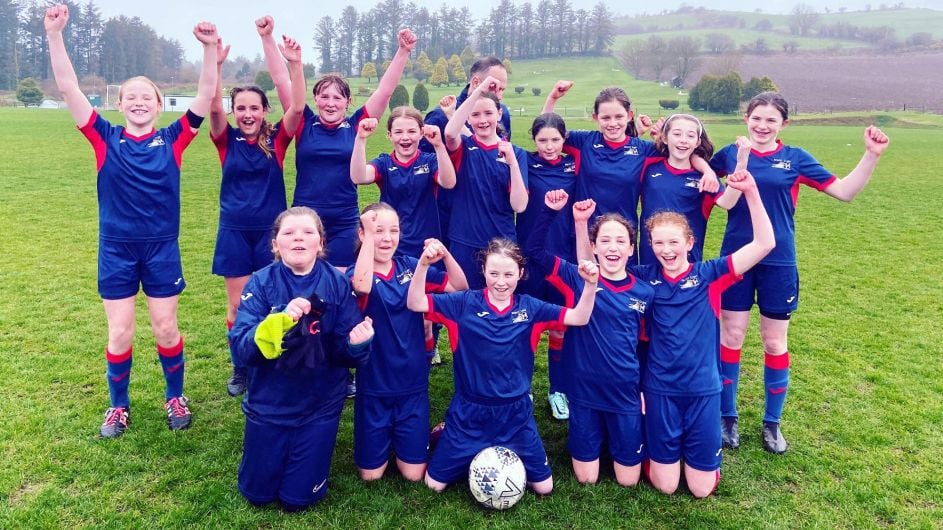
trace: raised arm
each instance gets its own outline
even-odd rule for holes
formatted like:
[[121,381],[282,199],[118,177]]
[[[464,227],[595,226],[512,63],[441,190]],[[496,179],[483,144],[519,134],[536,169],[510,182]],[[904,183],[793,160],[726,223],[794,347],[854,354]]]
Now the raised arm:
[[776,245],[773,228],[760,196],[753,176],[746,170],[739,170],[728,176],[727,185],[743,193],[750,213],[753,235],[753,240],[734,252],[731,256],[734,273],[739,275],[749,270],[766,256]]
[[354,292],[360,295],[365,295],[370,293],[372,289],[374,272],[375,243],[374,239],[377,223],[377,211],[366,211],[360,218],[360,221],[363,233],[363,237],[358,255],[355,263],[354,270],[351,280]]
[[498,151],[504,159],[510,169],[510,204],[513,210],[518,213],[525,211],[528,201],[528,193],[526,185],[524,183],[522,174],[518,160],[512,144],[509,142],[502,140],[498,142]]
[[288,63],[290,76],[292,80],[290,94],[291,99],[282,119],[282,125],[290,135],[294,135],[303,117],[306,93],[306,84],[303,69],[301,46],[298,42],[291,38],[283,35],[283,44],[278,47]]
[[444,131],[445,137],[445,146],[450,152],[458,149],[461,145],[461,137],[464,133],[466,124],[475,104],[482,96],[486,92],[496,92],[499,85],[498,80],[491,76],[489,76],[470,93],[466,99],[456,110],[449,119]]
[[409,29],[401,29],[398,35],[398,41],[399,45],[396,53],[391,61],[390,65],[380,80],[377,89],[368,99],[364,106],[368,117],[380,117],[388,104],[394,90],[399,83],[404,68],[407,60],[418,39]]
[[580,297],[575,307],[571,309],[567,309],[564,318],[564,324],[568,326],[579,326],[586,325],[589,321],[594,305],[596,289],[598,281],[599,273],[598,266],[593,262],[584,260],[579,263],[579,273],[584,281],[584,287]]
[[256,20],[255,25],[261,39],[267,68],[273,80],[283,110],[287,109],[291,103],[292,83],[287,66],[279,53],[278,48],[273,36],[274,27],[275,23],[273,17],[266,15]]
[[573,81],[563,80],[558,80],[553,89],[549,92],[543,108],[541,112],[542,114],[554,112],[555,107],[557,100],[564,96],[573,86]]
[[461,267],[448,250],[438,239],[432,238],[424,240],[424,247],[432,246],[443,251],[441,259],[445,267],[446,273],[448,277],[448,281],[444,291],[449,292],[468,290],[468,283],[464,272]]
[[439,128],[433,125],[423,125],[423,135],[435,151],[437,160],[438,171],[436,183],[443,188],[448,189],[454,188],[456,184],[456,175],[454,167],[443,142],[440,133]]
[[545,271],[551,271],[557,258],[546,251],[546,241],[549,229],[555,219],[557,214],[567,203],[569,196],[564,189],[546,191],[544,198],[544,208],[541,208],[533,225],[532,231],[526,239],[520,242],[529,262],[538,266]]
[[595,209],[595,202],[591,199],[588,199],[574,203],[573,208],[576,241],[577,259],[582,260],[594,261],[592,246],[589,236],[588,223]]
[[836,180],[823,191],[829,195],[845,202],[851,202],[868,183],[874,171],[881,156],[889,144],[889,138],[878,127],[871,125],[864,130],[864,140],[866,151],[857,165],[846,177]]
[[217,137],[221,135],[228,125],[228,121],[222,101],[222,66],[226,61],[230,49],[229,45],[223,46],[222,39],[217,39],[217,82],[210,108],[210,118],[211,132],[212,136]]
[[708,161],[696,154],[692,154],[690,159],[693,168],[703,175],[699,182],[698,187],[699,191],[713,193],[719,191],[720,187],[720,182],[716,173],[710,165]]
[[[737,160],[734,172],[741,170],[746,170],[750,153],[752,148],[752,144],[748,138],[744,136],[738,136],[735,142],[737,149]],[[742,195],[740,190],[728,186],[723,193],[717,200],[716,205],[726,210],[734,207]]]
[[204,117],[208,114],[217,85],[217,47],[219,39],[215,25],[205,21],[197,24],[194,28],[193,34],[203,46],[203,61],[197,87],[197,94],[188,110],[199,117]]
[[407,307],[414,312],[426,313],[430,310],[425,291],[425,286],[427,277],[428,269],[431,264],[444,258],[447,252],[443,244],[435,239],[429,239],[426,243],[421,255],[409,287],[407,294]]
[[376,179],[376,168],[372,165],[366,162],[366,147],[367,139],[371,136],[378,126],[378,122],[376,118],[365,118],[360,121],[358,125],[357,135],[353,145],[353,149],[350,161],[350,177],[352,182],[356,185],[361,185],[373,183]]
[[63,31],[68,21],[69,15],[68,5],[60,4],[47,8],[43,24],[47,34],[52,71],[57,85],[64,99],[76,124],[81,127],[87,124],[93,112],[92,106],[80,89],[74,68],[66,50],[63,35]]

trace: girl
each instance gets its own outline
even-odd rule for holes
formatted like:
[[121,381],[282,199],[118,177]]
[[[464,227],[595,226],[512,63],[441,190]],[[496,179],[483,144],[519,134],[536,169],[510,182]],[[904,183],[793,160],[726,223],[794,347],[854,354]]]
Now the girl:
[[481,449],[498,443],[515,451],[524,463],[528,482],[537,494],[546,495],[553,490],[552,474],[536,426],[530,392],[536,346],[541,332],[551,326],[579,326],[587,324],[593,306],[598,270],[591,262],[582,263],[579,269],[585,288],[575,309],[568,309],[543,302],[525,295],[513,296],[524,269],[523,257],[515,244],[505,239],[494,239],[483,252],[485,289],[446,294],[425,295],[424,288],[429,264],[442,260],[447,254],[441,245],[431,242],[423,252],[408,292],[408,308],[427,314],[430,320],[443,324],[448,330],[453,353],[455,394],[446,413],[446,428],[437,444],[425,476],[426,485],[437,491],[467,476],[470,462]]
[[[587,234],[586,225],[592,213],[592,200],[574,204],[573,215],[581,231],[579,239],[585,244],[592,240],[591,248],[599,265],[600,275],[592,316],[587,326],[568,329],[563,347],[563,370],[567,375],[570,409],[568,446],[576,479],[582,483],[596,483],[599,475],[599,458],[603,444],[608,445],[617,481],[622,486],[633,486],[638,483],[643,455],[642,412],[639,389],[640,367],[637,348],[644,315],[650,312],[653,289],[626,272],[626,264],[633,253],[634,229],[622,216],[612,213],[599,216]],[[568,203],[568,194],[561,189],[545,193],[546,206],[536,224],[538,228],[531,238],[533,255],[551,272],[547,279],[570,304],[583,289],[574,265],[558,257],[551,256],[543,249],[547,228],[553,221],[554,212],[563,208]]]
[[[647,159],[658,156],[658,152],[653,143],[639,138],[629,97],[620,87],[609,87],[601,91],[594,101],[593,119],[599,125],[599,131],[569,131],[564,150],[576,158],[580,177],[577,182],[577,200],[594,199],[596,206],[595,215],[611,212],[618,213],[638,227],[637,208],[641,192],[641,172]],[[695,167],[705,175],[699,183],[700,188],[714,193],[720,188],[716,176],[705,160],[698,157],[693,160]],[[558,100],[572,88],[573,82],[560,80],[548,95],[543,112],[552,112]],[[652,124],[648,117],[640,116],[640,123],[647,128]]]
[[[231,127],[222,104],[220,80],[222,67],[230,49],[218,44],[217,68],[217,85],[210,111],[211,138],[219,153],[222,169],[220,196],[220,218],[212,272],[225,278],[227,297],[227,327],[231,330],[240,302],[240,296],[252,273],[271,263],[270,230],[275,217],[286,208],[283,164],[286,150],[291,140],[291,132],[297,128],[304,103],[304,85],[299,83],[292,87],[294,98],[281,121],[273,126],[265,118],[270,106],[265,92],[256,86],[234,87],[230,93],[232,108],[237,127]],[[293,76],[300,78],[303,74],[300,45],[292,39],[284,37],[282,53],[289,62]],[[235,397],[245,392],[246,368],[237,364],[231,351],[233,362],[233,375],[227,383],[227,392]]]
[[[418,259],[398,254],[400,231],[400,218],[390,205],[380,202],[366,206],[361,217],[362,226],[359,234],[362,245],[354,268],[348,270],[360,309],[372,319],[377,338],[370,361],[358,370],[359,391],[355,399],[354,418],[354,456],[362,479],[369,481],[381,478],[387,465],[391,443],[396,456],[396,464],[403,477],[413,482],[423,479],[427,460],[429,433],[429,368],[425,348],[425,336],[422,316],[406,309],[407,294]],[[444,257],[445,271],[434,271],[425,283],[424,292],[449,292],[467,289],[464,273],[447,253]],[[436,239],[428,239],[427,244],[441,246]]]
[[[566,192],[569,198],[573,196],[576,182],[576,162],[573,157],[562,152],[566,133],[565,121],[558,114],[548,113],[536,117],[531,128],[531,135],[537,147],[536,151],[527,155],[528,195],[542,198],[548,191],[560,189]],[[534,232],[543,233],[548,254],[561,257],[572,263],[576,261],[572,219],[570,215],[557,215],[548,231],[544,231],[537,220],[543,208],[543,201],[529,201],[527,209],[517,216],[517,236],[525,251],[525,256],[528,260],[528,269],[521,287],[522,292],[550,302],[562,304],[563,300],[555,289],[550,288],[545,279],[550,270],[544,270],[532,260],[533,256],[528,251],[528,242]],[[559,420],[569,419],[569,407],[561,369],[562,330],[551,329],[549,333],[548,354],[548,374],[549,384],[548,399],[553,417]]]
[[108,322],[107,375],[111,405],[100,428],[101,437],[119,437],[128,426],[130,402],[128,392],[135,319],[135,300],[141,284],[145,293],[158,352],[166,383],[165,406],[170,430],[187,429],[191,422],[191,413],[183,393],[184,362],[182,337],[177,326],[177,306],[180,292],[185,288],[178,242],[180,211],[179,181],[182,152],[190,144],[209,108],[216,82],[217,33],[214,24],[202,21],[194,29],[194,34],[203,46],[204,54],[197,95],[186,114],[166,128],[154,130],[161,110],[161,95],[155,84],[146,77],[132,77],[121,86],[118,105],[126,120],[125,126],[112,125],[95,112],[80,88],[63,40],[63,32],[69,17],[68,6],[60,4],[47,9],[44,20],[53,74],[75,122],[94,148],[98,172],[99,223],[99,257],[98,286]]
[[719,369],[719,295],[763,258],[775,245],[773,230],[752,176],[743,169],[728,176],[727,185],[742,192],[750,214],[753,239],[731,254],[705,262],[689,262],[687,257],[694,244],[693,233],[684,216],[675,212],[659,212],[645,221],[658,264],[637,266],[637,276],[655,289],[650,330],[650,345],[642,377],[642,389],[644,393],[646,445],[650,461],[648,472],[652,485],[668,495],[676,490],[680,479],[682,458],[687,486],[695,497],[705,497],[715,490],[719,481],[721,460],[720,403],[721,382]]
[[[787,335],[791,315],[798,307],[799,286],[796,260],[794,219],[799,184],[805,184],[845,202],[851,202],[868,183],[882,154],[890,143],[888,137],[873,125],[864,130],[865,152],[858,164],[845,178],[838,179],[803,149],[785,145],[778,139],[779,132],[788,125],[788,104],[778,92],[764,92],[754,97],[748,104],[745,119],[752,148],[746,166],[755,176],[762,200],[772,220],[776,236],[777,248],[737,285],[725,293],[722,301],[721,364],[724,381],[722,404],[724,442],[730,448],[739,446],[736,400],[741,351],[749,321],[749,310],[756,302],[760,311],[760,332],[765,353],[764,385],[766,401],[762,432],[763,448],[779,455],[789,447],[779,427],[789,381],[789,359]],[[749,216],[743,200],[737,203],[730,211],[721,251],[726,254],[750,238]],[[738,147],[732,145],[724,148],[712,159],[712,164],[722,174],[735,168]]]
[[[480,289],[485,285],[485,280],[475,262],[475,256],[492,238],[503,237],[513,241],[516,236],[514,214],[525,210],[527,202],[525,152],[500,137],[496,127],[501,115],[500,105],[496,93],[501,85],[497,79],[489,76],[477,86],[451,117],[445,129],[445,144],[453,160],[458,181],[452,195],[453,202],[449,226],[450,252],[467,273],[470,289]],[[466,121],[473,130],[470,136],[464,135]]]
[[246,286],[234,326],[229,335],[238,363],[249,368],[248,387],[242,406],[246,419],[243,453],[238,480],[239,490],[252,504],[259,505],[279,500],[286,511],[302,510],[326,496],[329,469],[344,400],[348,367],[364,364],[368,359],[373,330],[369,317],[362,321],[347,279],[322,259],[324,228],[317,214],[307,207],[292,207],[276,218],[271,246],[277,261],[253,274]]
[[[424,246],[424,241],[429,238],[440,238],[439,217],[435,199],[438,188],[453,189],[456,182],[454,169],[436,127],[424,127],[420,113],[411,107],[401,106],[392,110],[387,122],[387,135],[393,145],[393,153],[382,154],[366,165],[366,140],[376,129],[378,121],[374,118],[363,119],[359,125],[350,162],[351,181],[358,185],[376,183],[380,191],[380,200],[393,207],[401,220],[401,232],[400,245],[397,249],[398,255],[419,256]],[[419,152],[419,140],[426,137],[435,150],[435,154]]]
[[[359,123],[362,119],[381,116],[387,105],[394,89],[398,84],[407,59],[418,39],[408,28],[399,31],[399,47],[377,88],[362,107],[347,117],[346,112],[351,102],[350,87],[344,79],[334,74],[325,75],[315,83],[313,91],[317,113],[305,106],[302,124],[293,133],[296,138],[296,162],[297,174],[293,205],[304,205],[316,209],[323,217],[327,230],[326,251],[331,263],[342,270],[353,264],[355,243],[359,219],[356,188],[350,178],[350,161]],[[303,77],[289,81],[280,76],[274,79],[281,98],[286,85],[304,81]],[[261,32],[271,33],[271,16],[257,21]],[[264,49],[268,60],[273,60],[274,46],[266,45]]]

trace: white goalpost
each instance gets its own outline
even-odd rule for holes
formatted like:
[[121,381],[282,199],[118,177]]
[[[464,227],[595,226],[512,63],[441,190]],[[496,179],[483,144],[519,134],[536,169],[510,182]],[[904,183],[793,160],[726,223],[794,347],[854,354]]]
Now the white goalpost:
[[114,85],[110,84],[106,86],[106,97],[104,103],[104,108],[107,110],[113,110],[117,109],[119,94],[120,85]]

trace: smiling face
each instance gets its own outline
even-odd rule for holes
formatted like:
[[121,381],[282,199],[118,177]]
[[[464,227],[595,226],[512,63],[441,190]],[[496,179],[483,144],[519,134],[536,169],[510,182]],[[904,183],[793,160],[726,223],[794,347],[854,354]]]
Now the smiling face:
[[536,145],[538,154],[543,160],[553,161],[559,158],[562,152],[564,144],[564,137],[560,134],[559,130],[553,127],[544,127],[538,131],[534,137],[534,141]]
[[389,131],[388,136],[393,145],[395,157],[402,162],[407,162],[416,154],[419,143],[422,137],[422,130],[420,124],[414,118],[406,116],[398,117],[393,120]]
[[694,244],[694,239],[686,227],[674,222],[657,222],[650,227],[650,234],[652,249],[667,276],[676,277],[685,272],[689,266],[687,257]]
[[694,151],[700,144],[701,127],[699,123],[688,118],[679,117],[671,120],[669,126],[665,132],[665,142],[667,146],[669,154],[669,162],[673,167],[684,168],[690,167],[690,157]]
[[239,129],[246,138],[253,140],[257,138],[261,129],[262,123],[267,110],[264,105],[261,97],[258,93],[248,90],[242,90],[234,98],[232,107],[234,118]]
[[779,132],[788,125],[788,120],[784,120],[781,111],[772,105],[760,105],[755,107],[746,115],[745,119],[751,141],[754,149],[760,152],[765,152],[772,151],[776,146],[776,142]]
[[632,112],[626,110],[622,104],[614,99],[599,103],[597,112],[592,116],[606,140],[612,142],[622,142],[626,137],[626,130],[628,123],[632,118]]
[[620,280],[626,278],[626,266],[628,259],[634,254],[634,247],[632,235],[624,224],[616,220],[600,221],[592,247],[600,267],[600,274],[605,278],[611,280]]
[[494,101],[489,98],[483,97],[475,101],[468,122],[471,126],[474,134],[478,139],[485,142],[492,143],[497,141],[496,127],[500,118],[500,111]]
[[323,244],[318,222],[312,215],[303,214],[295,215],[290,214],[281,218],[275,238],[272,242],[273,252],[277,257],[297,275],[303,275],[311,271],[319,254],[322,250]]
[[152,82],[144,78],[132,78],[124,83],[119,90],[119,100],[118,104],[119,110],[125,115],[127,127],[132,134],[140,134],[149,132],[153,129],[161,110],[161,98]]
[[487,255],[484,266],[484,273],[487,292],[490,301],[496,305],[507,304],[510,300],[523,274],[523,269],[513,258],[500,254],[492,253]]
[[328,125],[334,125],[338,124],[346,118],[346,113],[350,100],[336,83],[325,83],[320,86],[315,94],[315,102],[321,122]]
[[[394,210],[386,208],[377,208],[376,228],[373,235],[374,247],[374,262],[382,264],[390,262],[398,246],[400,238],[400,229],[399,218],[397,214]],[[361,230],[361,240],[363,240],[363,234]]]

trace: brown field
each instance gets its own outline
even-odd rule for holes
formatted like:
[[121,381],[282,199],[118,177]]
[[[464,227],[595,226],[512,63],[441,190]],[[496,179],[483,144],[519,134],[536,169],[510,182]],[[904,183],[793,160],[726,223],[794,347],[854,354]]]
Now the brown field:
[[778,54],[762,56],[744,56],[738,70],[745,81],[754,76],[768,75],[777,85],[796,112],[831,112],[872,110],[889,111],[902,109],[943,114],[943,51],[920,53],[861,55],[832,55],[821,53]]

